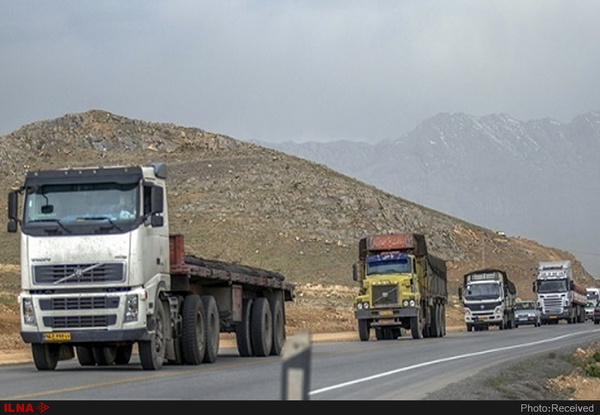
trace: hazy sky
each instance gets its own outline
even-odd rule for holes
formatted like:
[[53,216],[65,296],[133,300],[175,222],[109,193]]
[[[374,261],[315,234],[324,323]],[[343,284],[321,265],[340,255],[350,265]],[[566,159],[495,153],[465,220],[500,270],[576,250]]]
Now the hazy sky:
[[569,123],[577,115],[600,108],[600,0],[570,0],[405,0],[373,1],[282,0],[54,1],[4,0],[0,2],[0,136],[29,123],[98,108],[131,118],[196,127],[245,140],[284,141],[325,141],[343,139],[369,141],[392,139],[415,128],[420,122],[440,112],[461,112],[478,116],[503,112],[523,121],[547,117]]

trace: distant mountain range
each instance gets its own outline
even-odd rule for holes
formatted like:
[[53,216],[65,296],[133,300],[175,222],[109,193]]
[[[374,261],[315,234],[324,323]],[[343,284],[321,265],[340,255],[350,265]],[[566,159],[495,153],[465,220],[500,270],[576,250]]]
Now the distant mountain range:
[[570,251],[578,258],[592,275],[600,279],[600,184],[600,112],[594,111],[578,116],[567,124],[548,118],[523,122],[505,114],[478,117],[460,113],[442,113],[424,121],[412,131],[395,139],[375,143],[340,141],[324,143],[310,142],[302,143],[286,142],[278,143],[256,142],[261,145],[323,164],[341,173],[373,185],[392,194],[467,221],[514,236],[521,236]]

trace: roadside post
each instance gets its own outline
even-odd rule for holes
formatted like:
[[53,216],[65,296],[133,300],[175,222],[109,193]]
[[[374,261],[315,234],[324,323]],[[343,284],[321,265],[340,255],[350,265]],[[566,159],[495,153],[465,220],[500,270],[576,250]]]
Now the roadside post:
[[309,387],[310,383],[310,366],[311,344],[310,333],[304,332],[296,335],[288,339],[285,343],[282,352],[283,361],[282,380],[282,400],[308,400]]

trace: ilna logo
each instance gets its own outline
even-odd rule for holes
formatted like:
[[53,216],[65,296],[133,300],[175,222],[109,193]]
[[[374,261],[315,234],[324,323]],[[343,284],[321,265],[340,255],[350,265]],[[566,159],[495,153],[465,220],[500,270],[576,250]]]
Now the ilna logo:
[[4,413],[10,413],[35,412],[34,407],[40,414],[46,410],[50,407],[42,402],[34,406],[34,405],[30,403],[4,403]]

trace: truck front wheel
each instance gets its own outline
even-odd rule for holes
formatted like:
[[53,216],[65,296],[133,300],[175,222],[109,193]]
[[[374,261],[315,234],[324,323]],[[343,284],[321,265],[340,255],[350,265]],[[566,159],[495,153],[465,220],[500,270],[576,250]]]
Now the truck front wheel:
[[422,339],[423,337],[423,330],[421,320],[419,314],[418,316],[412,317],[410,322],[411,328],[411,332],[413,339]]
[[32,352],[33,358],[35,365],[38,370],[54,370],[56,367],[59,359],[60,349],[60,344],[52,344],[32,343]]
[[370,330],[369,321],[367,320],[358,320],[358,329],[359,337],[361,341],[368,341],[370,337]]
[[151,340],[143,341],[139,342],[139,355],[143,369],[148,370],[156,370],[161,369],[165,358],[166,346],[166,333],[167,322],[165,309],[161,300],[158,298],[155,304],[154,328],[154,332]]

